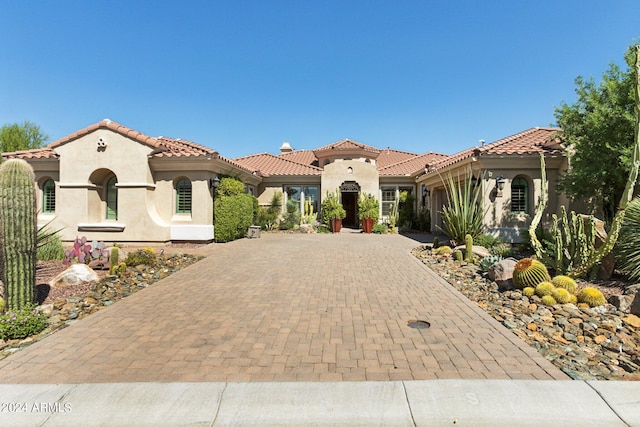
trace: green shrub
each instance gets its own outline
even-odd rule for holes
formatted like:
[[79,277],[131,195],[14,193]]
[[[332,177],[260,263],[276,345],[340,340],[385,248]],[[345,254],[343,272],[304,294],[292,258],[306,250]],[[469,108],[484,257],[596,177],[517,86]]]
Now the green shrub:
[[322,233],[324,234],[331,233],[331,229],[325,224],[319,224],[316,229],[317,233]]
[[510,244],[506,243],[502,243],[492,247],[489,252],[495,255],[505,258],[513,255],[513,250]]
[[415,227],[420,231],[425,232],[431,232],[431,222],[430,209],[422,208],[418,213],[416,217],[415,223]]
[[400,194],[399,206],[398,221],[398,227],[405,227],[409,229],[412,227],[414,218],[414,196],[407,191],[402,191]]
[[123,264],[126,266],[149,265],[155,265],[156,261],[155,251],[150,248],[144,248],[128,254]]
[[295,229],[300,226],[301,214],[299,208],[299,202],[292,199],[287,201],[286,208],[286,213],[283,219],[280,224],[280,230],[290,230]]
[[43,244],[38,246],[36,253],[37,260],[41,261],[62,260],[65,258],[65,250],[59,235],[53,235],[46,240]]
[[372,232],[378,234],[385,234],[388,232],[388,228],[385,224],[375,223],[373,227]]
[[260,226],[263,230],[272,230],[278,227],[278,220],[281,212],[282,202],[282,193],[276,192],[272,197],[269,207],[262,206],[258,207],[257,218],[256,216],[255,224]]
[[23,339],[36,334],[47,328],[48,320],[45,314],[41,311],[36,309],[34,304],[30,304],[18,310],[5,313],[0,315],[0,339],[6,340],[15,339]]
[[214,230],[216,242],[228,242],[245,236],[249,226],[251,226],[253,221],[254,197],[244,192],[244,184],[236,179],[225,177],[221,181],[217,191],[214,205],[215,213],[215,225]]
[[483,246],[489,250],[493,247],[499,244],[503,243],[501,239],[492,235],[488,234],[481,234],[473,238],[473,244],[477,246]]

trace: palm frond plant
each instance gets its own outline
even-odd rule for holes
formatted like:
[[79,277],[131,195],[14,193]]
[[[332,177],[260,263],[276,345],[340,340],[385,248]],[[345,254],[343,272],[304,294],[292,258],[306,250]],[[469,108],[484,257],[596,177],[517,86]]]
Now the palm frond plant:
[[468,233],[472,238],[476,238],[482,234],[484,230],[483,219],[486,212],[482,205],[481,192],[481,185],[473,185],[470,174],[457,175],[455,179],[450,173],[446,178],[441,177],[446,190],[447,198],[447,203],[441,212],[443,220],[443,227],[438,226],[437,228],[448,236],[458,244],[462,244],[465,240],[465,237]]

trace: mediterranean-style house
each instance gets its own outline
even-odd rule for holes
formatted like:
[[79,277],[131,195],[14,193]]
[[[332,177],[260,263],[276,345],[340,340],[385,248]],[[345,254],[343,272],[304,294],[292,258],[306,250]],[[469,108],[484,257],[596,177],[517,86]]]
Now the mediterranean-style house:
[[[347,139],[311,150],[295,150],[287,143],[283,143],[278,154],[261,153],[234,159],[225,158],[213,149],[180,139],[148,136],[107,119],[58,140],[43,148],[2,154],[3,159],[20,158],[30,163],[34,169],[39,196],[39,224],[51,223],[53,228],[60,229],[63,240],[72,240],[78,236],[111,242],[131,242],[210,241],[214,239],[213,210],[216,183],[220,176],[234,176],[243,181],[247,191],[256,196],[260,204],[268,205],[275,193],[282,193],[284,201],[295,200],[303,211],[310,204],[317,213],[326,191],[337,191],[346,210],[345,226],[357,227],[357,199],[360,192],[373,194],[381,203],[381,221],[385,221],[394,202],[404,190],[415,197],[415,211],[430,212],[432,232],[443,222],[439,212],[447,199],[442,177],[448,176],[472,178],[481,188],[486,214],[484,221],[488,231],[508,241],[517,241],[519,231],[528,225],[541,191],[540,154],[545,156],[549,188],[554,189],[560,175],[568,166],[556,136],[558,128],[533,128],[495,142],[468,149],[453,155],[430,152],[419,154],[387,148],[380,149]],[[548,212],[556,212],[570,201],[563,195],[550,190]]]

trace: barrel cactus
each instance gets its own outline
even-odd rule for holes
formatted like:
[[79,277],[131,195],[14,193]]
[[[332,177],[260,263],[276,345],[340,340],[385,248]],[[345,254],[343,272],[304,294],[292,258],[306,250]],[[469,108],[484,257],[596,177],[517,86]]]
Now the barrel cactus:
[[571,293],[575,293],[577,286],[575,280],[568,276],[558,275],[553,278],[551,282],[553,283],[556,288],[562,288],[566,290]]
[[545,281],[549,281],[550,279],[547,269],[541,262],[531,258],[525,258],[515,263],[513,274],[513,280],[514,284],[517,288],[522,289],[529,286],[534,287],[540,283]]
[[4,284],[7,309],[18,310],[32,303],[34,299],[34,291],[36,267],[37,233],[37,217],[35,179],[33,170],[28,163],[20,159],[10,159],[0,165],[0,271],[2,275],[0,279]]
[[549,306],[555,305],[557,302],[551,295],[546,295],[541,298],[542,305],[543,304]]
[[525,287],[522,291],[523,295],[529,297],[533,297],[531,296],[535,295],[535,288],[531,287]]
[[553,294],[552,293],[555,289],[554,285],[550,282],[546,281],[544,281],[540,283],[535,287],[535,294],[540,297],[541,297]]
[[441,246],[436,249],[436,255],[448,255],[452,254],[453,251],[451,247],[444,245],[446,246]]
[[557,288],[552,291],[551,295],[558,303],[563,304],[569,303],[571,300],[571,296],[572,296],[568,290],[563,288]]
[[606,300],[602,292],[595,288],[591,287],[586,287],[579,292],[577,296],[577,300],[581,303],[585,303],[592,307],[598,306],[606,304]]

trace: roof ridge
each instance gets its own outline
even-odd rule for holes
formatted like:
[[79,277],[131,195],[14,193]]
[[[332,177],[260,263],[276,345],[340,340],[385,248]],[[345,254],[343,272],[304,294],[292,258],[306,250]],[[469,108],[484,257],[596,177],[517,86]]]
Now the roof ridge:
[[403,164],[409,162],[414,161],[419,158],[422,157],[429,156],[427,155],[443,156],[446,158],[450,157],[451,155],[430,151],[422,154],[419,154],[409,158],[401,160],[397,162],[389,164],[379,169],[380,171]]
[[212,148],[196,143],[192,141],[179,138],[173,138],[161,136],[157,138],[160,146],[162,146],[171,152],[171,147],[167,147],[162,141],[169,141],[176,144],[189,146],[193,148],[198,149],[213,154],[219,155],[218,151]]
[[55,148],[79,138],[101,128],[105,128],[142,143],[158,149],[158,140],[155,138],[108,119],[103,119],[102,121],[95,123],[57,140],[47,145],[48,148]]

